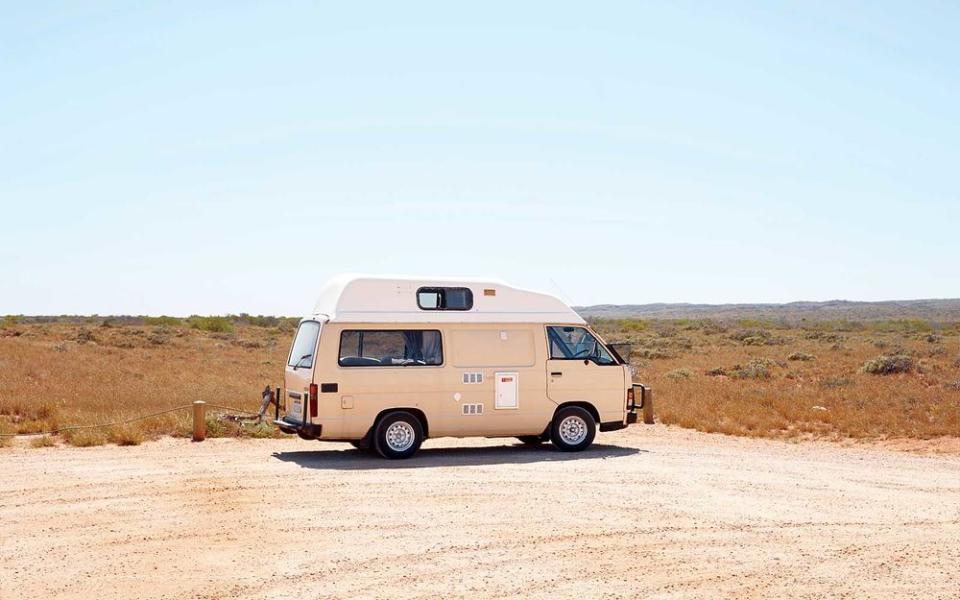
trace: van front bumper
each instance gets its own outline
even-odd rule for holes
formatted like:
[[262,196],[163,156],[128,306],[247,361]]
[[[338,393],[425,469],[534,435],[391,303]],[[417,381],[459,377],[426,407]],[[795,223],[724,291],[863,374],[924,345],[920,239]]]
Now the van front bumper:
[[633,383],[633,400],[627,407],[626,423],[629,425],[639,423],[638,410],[643,410],[650,401],[650,397],[652,393],[650,388],[643,384]]
[[286,420],[286,417],[279,417],[272,422],[284,433],[293,434],[297,434],[301,437],[306,438],[320,439],[322,432],[322,425],[318,424],[304,423]]

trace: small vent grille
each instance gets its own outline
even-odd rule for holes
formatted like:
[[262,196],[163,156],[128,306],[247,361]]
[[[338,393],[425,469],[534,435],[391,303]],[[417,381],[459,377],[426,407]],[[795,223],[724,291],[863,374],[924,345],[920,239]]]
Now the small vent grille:
[[462,382],[465,384],[479,384],[483,382],[483,374],[479,372],[471,372],[469,373],[463,373],[462,378]]
[[477,404],[462,404],[462,415],[482,415],[484,406],[481,402]]

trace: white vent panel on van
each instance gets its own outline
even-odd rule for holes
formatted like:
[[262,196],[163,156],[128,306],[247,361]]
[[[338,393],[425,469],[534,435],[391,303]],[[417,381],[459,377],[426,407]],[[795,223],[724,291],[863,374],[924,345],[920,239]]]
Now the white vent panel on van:
[[519,373],[515,372],[497,372],[495,375],[495,409],[514,409],[518,408],[519,396],[519,387],[518,385]]
[[481,403],[474,404],[462,404],[462,414],[468,416],[479,415],[483,415],[483,409],[484,405]]
[[483,383],[483,374],[480,372],[468,372],[462,374],[462,380],[463,384],[478,384]]

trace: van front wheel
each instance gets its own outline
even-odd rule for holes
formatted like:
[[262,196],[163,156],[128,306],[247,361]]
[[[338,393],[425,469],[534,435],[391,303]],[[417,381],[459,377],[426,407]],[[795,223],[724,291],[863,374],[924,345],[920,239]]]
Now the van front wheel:
[[551,443],[560,450],[566,452],[581,451],[590,446],[594,439],[596,431],[596,424],[591,414],[583,408],[575,406],[571,406],[559,410],[556,414],[551,425]]
[[402,411],[398,411],[389,414],[383,418],[377,426],[374,438],[374,446],[378,453],[385,458],[392,459],[401,459],[408,458],[417,452],[423,440],[423,431],[420,421],[412,414]]

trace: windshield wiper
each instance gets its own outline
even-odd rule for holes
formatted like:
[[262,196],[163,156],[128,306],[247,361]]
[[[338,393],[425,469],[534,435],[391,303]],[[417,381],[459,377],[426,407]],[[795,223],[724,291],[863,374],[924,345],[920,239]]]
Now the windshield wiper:
[[312,352],[304,355],[293,365],[293,369],[295,370],[300,367],[301,363],[305,360],[313,356]]

